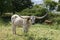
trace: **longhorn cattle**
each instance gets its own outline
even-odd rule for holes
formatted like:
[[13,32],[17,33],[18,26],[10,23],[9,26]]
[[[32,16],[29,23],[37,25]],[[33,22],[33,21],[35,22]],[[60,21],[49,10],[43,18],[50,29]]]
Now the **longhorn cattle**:
[[12,28],[13,34],[16,34],[16,27],[18,26],[22,26],[23,28],[23,30],[25,33],[29,31],[28,30],[31,24],[34,23],[36,18],[40,19],[44,18],[47,14],[45,14],[45,15],[41,17],[33,16],[20,16],[16,14],[14,15],[12,15],[11,20],[12,24]]
[[24,32],[28,32],[28,29],[31,23],[29,17],[29,16],[25,18],[21,17],[20,16],[15,14],[15,16],[14,14],[11,18],[12,24],[12,28],[13,34],[16,34],[16,27],[19,26],[23,26],[23,28]]

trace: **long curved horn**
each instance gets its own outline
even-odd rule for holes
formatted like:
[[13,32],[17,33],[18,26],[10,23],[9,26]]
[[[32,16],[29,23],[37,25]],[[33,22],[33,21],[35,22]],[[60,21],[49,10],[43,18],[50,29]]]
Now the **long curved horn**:
[[20,16],[21,18],[26,19],[30,18],[30,16]]
[[47,12],[44,16],[40,17],[38,17],[36,16],[37,19],[42,19],[48,15]]

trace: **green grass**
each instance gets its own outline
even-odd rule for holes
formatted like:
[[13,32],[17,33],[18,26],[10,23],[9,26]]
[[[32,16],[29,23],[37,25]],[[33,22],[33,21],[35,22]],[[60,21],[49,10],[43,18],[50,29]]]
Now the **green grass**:
[[23,30],[24,29],[17,27],[16,32],[17,30],[17,34],[15,35],[12,34],[12,27],[10,21],[9,23],[9,19],[7,22],[7,19],[1,19],[0,17],[0,40],[60,40],[60,25],[56,23],[52,24],[54,25],[41,24],[36,24],[31,26],[29,30],[29,31],[25,37],[25,33],[24,35]]
[[[31,26],[29,30],[29,31],[26,36],[24,35],[22,28],[19,28],[18,26],[16,30],[17,31],[17,34],[15,35],[12,34],[12,28],[11,25],[4,25],[4,24],[3,25],[0,25],[0,40],[60,40],[60,28],[57,28],[57,25],[36,24]],[[59,25],[60,26],[60,25]],[[57,28],[57,29],[56,29]]]

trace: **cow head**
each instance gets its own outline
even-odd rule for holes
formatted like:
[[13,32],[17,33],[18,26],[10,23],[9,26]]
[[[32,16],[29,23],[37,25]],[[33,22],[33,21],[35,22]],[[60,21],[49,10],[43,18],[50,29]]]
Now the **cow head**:
[[30,18],[33,25],[35,24],[35,16],[31,16]]

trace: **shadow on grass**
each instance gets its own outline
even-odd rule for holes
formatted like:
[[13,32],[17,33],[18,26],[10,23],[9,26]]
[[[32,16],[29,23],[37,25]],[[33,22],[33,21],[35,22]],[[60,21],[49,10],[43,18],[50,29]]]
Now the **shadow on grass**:
[[31,35],[29,36],[27,36],[27,40],[52,40],[52,38],[42,37],[37,37],[37,38]]
[[52,39],[44,37],[40,37],[42,38],[37,38],[37,40],[52,40]]
[[20,35],[21,34],[16,34],[17,36],[24,37],[25,40],[34,40],[35,39],[32,35],[28,34],[24,34]]
[[21,34],[16,34],[16,36],[19,36],[25,40],[54,40],[52,38],[46,37],[39,37],[32,34],[28,34],[24,35],[26,34],[23,34],[19,35]]

